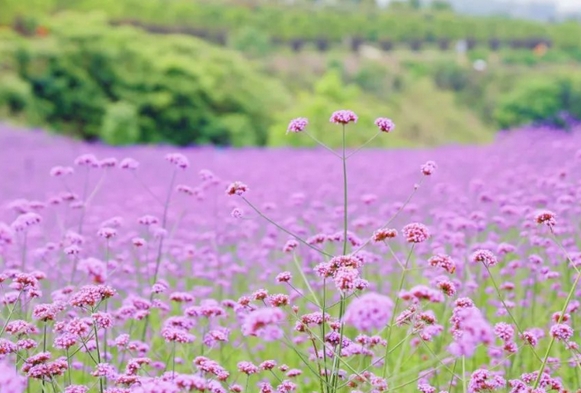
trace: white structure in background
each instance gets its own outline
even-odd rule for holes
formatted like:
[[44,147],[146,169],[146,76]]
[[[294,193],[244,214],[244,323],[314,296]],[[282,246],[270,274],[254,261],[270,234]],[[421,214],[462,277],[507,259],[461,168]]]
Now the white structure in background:
[[[464,14],[481,16],[492,15],[502,15],[517,18],[544,21],[552,21],[559,18],[559,10],[557,5],[554,1],[548,0],[514,1],[502,0],[447,0],[452,6],[456,12]],[[428,3],[432,0],[427,0]]]
[[382,57],[382,51],[372,46],[368,45],[362,45],[359,50],[360,55],[365,58],[372,60],[380,60]]
[[457,54],[462,55],[466,54],[466,53],[468,50],[468,44],[466,40],[459,40],[456,42],[455,49]]
[[478,59],[473,63],[473,67],[475,71],[481,72],[485,71],[487,68],[487,63],[486,61],[482,59]]

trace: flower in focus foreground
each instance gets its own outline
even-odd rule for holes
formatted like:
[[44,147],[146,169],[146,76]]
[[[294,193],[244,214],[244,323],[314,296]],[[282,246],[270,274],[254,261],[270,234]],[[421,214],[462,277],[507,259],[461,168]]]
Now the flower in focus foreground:
[[375,121],[375,125],[378,127],[381,132],[384,132],[388,133],[393,130],[395,129],[395,125],[393,121],[391,119],[387,118],[377,118]]
[[242,195],[246,192],[248,191],[248,186],[241,182],[237,181],[229,185],[226,191],[227,196],[228,195],[237,195],[241,196]]
[[358,119],[357,115],[352,111],[348,110],[338,110],[340,111],[335,111],[332,115],[330,119],[330,122],[338,124],[342,124],[345,125],[351,122],[352,122],[356,123]]
[[308,124],[308,119],[304,118],[298,118],[291,120],[288,126],[287,130],[287,134],[290,132],[296,133],[300,132],[304,130]]
[[556,225],[555,213],[552,212],[547,210],[536,212],[535,219],[538,224],[544,224],[548,226],[548,227],[552,227]]

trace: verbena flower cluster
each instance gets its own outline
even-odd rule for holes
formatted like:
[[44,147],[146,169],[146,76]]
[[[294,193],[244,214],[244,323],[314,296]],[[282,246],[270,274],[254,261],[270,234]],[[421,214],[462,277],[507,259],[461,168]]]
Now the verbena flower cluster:
[[[581,386],[580,311],[581,245],[581,128],[562,135],[543,129],[529,129],[502,136],[493,145],[386,152],[358,150],[277,150],[192,148],[177,152],[168,147],[115,148],[70,141],[45,134],[16,132],[0,127],[0,393],[65,393],[300,392],[337,393],[420,392],[424,393],[481,392],[576,392]],[[390,119],[380,118],[373,124],[363,124],[352,111],[342,110],[330,115],[340,132],[365,132],[388,139],[395,126]],[[288,138],[302,138],[309,121],[301,117],[290,122]]]

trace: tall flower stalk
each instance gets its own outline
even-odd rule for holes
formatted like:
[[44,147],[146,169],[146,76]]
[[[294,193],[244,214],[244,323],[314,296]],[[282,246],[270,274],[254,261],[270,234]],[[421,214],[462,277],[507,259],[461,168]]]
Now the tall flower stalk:
[[[347,160],[378,136],[382,132],[389,132],[393,130],[394,126],[391,120],[384,118],[377,119],[376,125],[379,129],[378,133],[351,154],[347,154],[347,125],[357,122],[358,118],[354,112],[347,110],[341,110],[333,113],[329,122],[341,125],[341,153],[338,154],[312,134],[305,131],[309,120],[302,118],[297,118],[290,122],[287,132],[297,133],[304,132],[324,148],[340,159],[342,164],[343,211],[342,224],[342,239],[340,257],[334,257],[325,250],[316,247],[284,227],[263,213],[244,195],[249,189],[244,183],[238,182],[232,183],[225,192],[229,195],[238,195],[260,216],[281,230],[292,236],[298,241],[318,252],[326,258],[332,258],[330,262],[324,262],[320,268],[327,273],[322,273],[322,291],[320,303],[301,267],[295,257],[295,264],[307,288],[320,308],[322,320],[320,339],[311,332],[313,348],[316,355],[317,366],[320,374],[319,379],[322,393],[338,393],[344,386],[340,381],[340,375],[341,366],[348,366],[341,358],[343,354],[345,334],[345,327],[344,318],[347,307],[348,293],[357,288],[362,289],[366,286],[365,281],[359,278],[360,262],[347,254],[350,237],[348,228],[349,222],[348,175]],[[329,316],[328,312],[332,307],[328,302],[332,299],[327,296],[327,283],[332,280],[337,286],[339,296],[337,322],[337,328],[338,342],[331,345],[326,342],[328,333],[326,327]],[[332,353],[332,361],[329,369],[327,351]],[[321,344],[321,348],[316,347],[319,340]],[[368,242],[356,250],[361,250]],[[343,266],[335,272],[338,266]],[[360,376],[364,382],[365,377]]]

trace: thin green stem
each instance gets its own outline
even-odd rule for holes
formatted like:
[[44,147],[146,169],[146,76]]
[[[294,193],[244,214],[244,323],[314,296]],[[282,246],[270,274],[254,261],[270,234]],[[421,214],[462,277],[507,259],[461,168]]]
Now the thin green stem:
[[[167,216],[175,181],[177,173],[177,167],[172,173],[168,191],[166,197],[164,205],[162,220],[162,227],[165,231],[167,222]],[[158,250],[153,278],[151,285],[153,285],[157,282],[161,261],[162,260],[163,244],[165,238],[164,234],[159,240]],[[142,341],[145,341],[146,336],[150,318],[150,314],[148,314],[145,319],[143,332],[142,335]],[[150,301],[152,301],[154,296],[153,291],[150,296]]]
[[88,193],[89,178],[90,170],[88,166],[87,166],[85,171],[85,175],[82,199],[83,197],[83,205],[81,211],[81,216],[79,221],[78,234],[82,234],[83,225],[85,213],[86,205],[87,191]]
[[452,370],[453,371],[452,376],[450,379],[448,387],[448,392],[451,392],[454,380],[455,372],[457,364],[457,358],[454,362],[454,364]]
[[341,158],[341,156],[336,153],[338,152],[336,152],[328,146],[319,140],[311,134],[306,131],[305,132],[306,136],[307,135],[317,143],[324,148],[330,152],[335,156],[339,158]]
[[174,169],[171,179],[170,184],[166,198],[164,205],[164,207],[162,219],[162,226],[165,230],[166,226],[167,216],[169,205],[170,203],[174,185],[177,172],[177,169]]
[[247,199],[243,196],[240,196],[257,214],[270,223],[282,231],[288,234],[294,238],[301,243],[323,255],[329,257],[333,257],[333,255],[328,253],[323,250],[316,247],[310,244],[304,240],[299,236],[293,233],[280,225],[265,215],[257,208]]
[[[341,298],[339,312],[339,316],[338,320],[340,324],[340,338],[339,342],[338,349],[334,354],[333,365],[332,370],[331,385],[333,388],[333,392],[337,392],[337,386],[339,378],[340,365],[339,364],[343,347],[344,332],[344,328],[343,317],[346,307],[345,295],[341,292]],[[323,336],[323,340],[325,339]]]
[[344,218],[343,222],[344,228],[343,235],[343,255],[346,255],[347,251],[348,237],[347,239],[348,225],[348,190],[347,173],[346,150],[346,137],[345,126],[343,123],[342,132],[342,150],[343,182],[344,202],[343,204],[344,210],[343,214]]
[[[417,191],[421,186],[424,180],[425,176],[421,178],[419,183],[415,186],[413,191],[390,219],[383,225],[379,229],[384,229],[394,221],[397,217],[405,208],[409,203]],[[365,248],[372,240],[372,237],[370,237],[351,254],[354,255]]]
[[403,267],[398,288],[398,292],[396,298],[396,300],[392,314],[389,325],[389,327],[386,331],[386,336],[385,338],[387,343],[385,352],[383,369],[382,376],[385,379],[387,375],[388,367],[388,358],[391,336],[399,304],[400,299],[399,294],[403,288],[408,269],[409,264],[414,248],[415,244],[412,244],[405,263]]
[[176,343],[175,339],[173,343],[172,354],[172,381],[175,377],[175,367],[176,361],[175,363],[176,355]]
[[[489,275],[489,277],[502,304],[505,309],[516,327],[518,331],[521,336],[523,335],[523,331],[520,327],[516,319],[505,302],[501,291],[494,278],[490,270],[488,265],[484,264],[485,267]],[[536,358],[540,361],[542,360],[536,352],[536,351],[532,350]]]
[[70,385],[72,384],[71,367],[71,361],[68,348],[67,348],[65,352],[67,360],[67,366],[68,364],[67,370],[68,384]]
[[568,261],[570,266],[573,267],[578,274],[581,274],[581,272],[577,267],[575,263],[574,263],[569,255],[568,251],[566,250],[558,239],[552,227],[550,227],[550,232],[552,236],[554,242],[558,247],[564,254]]
[[[98,364],[102,363],[101,362],[101,355],[99,345],[98,333],[97,329],[97,325],[95,322],[94,327],[95,341],[96,345],[97,359]],[[100,376],[99,381],[100,393],[103,393],[104,389],[103,380]]]
[[[46,352],[47,344],[47,323],[48,322],[44,321],[43,330],[43,352]],[[45,382],[44,377],[42,381],[42,386],[44,392],[45,386]],[[54,391],[54,387],[53,385],[53,389]]]
[[71,272],[70,283],[72,286],[75,279],[79,259],[78,255],[75,255],[74,258]]
[[137,181],[160,205],[163,205],[163,203],[153,192],[137,175],[133,170],[133,174]]
[[463,393],[467,393],[468,392],[467,387],[466,368],[465,360],[465,356],[462,356],[462,379],[463,389]]
[[353,156],[361,150],[379,136],[381,132],[377,132],[376,134],[362,145],[348,155],[347,154],[346,159],[348,159]]
[[[326,279],[323,279],[323,286],[322,291],[323,289],[322,304],[322,319],[323,321],[321,325],[321,337],[324,339],[326,332],[325,333],[326,317]],[[323,358],[324,370],[324,376],[327,389],[329,392],[329,379],[327,367],[327,358],[325,344],[323,340],[322,347]]]
[[19,302],[22,292],[23,291],[20,291],[8,316],[3,327],[0,331],[0,336],[1,338],[3,334],[14,312],[16,307]]
[[[423,339],[421,341],[424,346],[433,357],[435,359],[437,359],[437,355],[436,354]],[[449,372],[454,376],[452,377],[458,377],[455,373],[455,371],[449,368],[443,361],[438,359],[438,362]]]
[[[536,379],[534,384],[533,389],[537,388],[540,382],[541,378],[546,366],[550,353],[555,341],[555,337],[554,334],[551,338],[550,342],[544,357]],[[561,323],[562,320],[567,310],[569,304],[572,298],[576,288],[581,278],[581,273],[579,273],[576,278],[570,291],[569,292],[564,305],[561,312],[557,323]]]
[[[321,367],[320,360],[315,338],[312,338],[311,340],[313,347],[314,352],[317,363],[319,375],[321,375]],[[320,385],[321,393],[324,393],[324,387],[322,378],[319,379]],[[322,350],[325,351],[325,348],[323,343],[322,348]]]
[[316,294],[315,293],[311,285],[310,284],[308,279],[304,273],[302,268],[300,265],[295,253],[293,251],[293,260],[295,264],[295,266],[297,270],[301,276],[307,288],[313,297],[315,304],[321,309],[321,305]]
[[27,235],[28,231],[26,229],[23,234],[22,251],[21,271],[24,273],[26,265],[27,255],[27,240],[28,236]]

